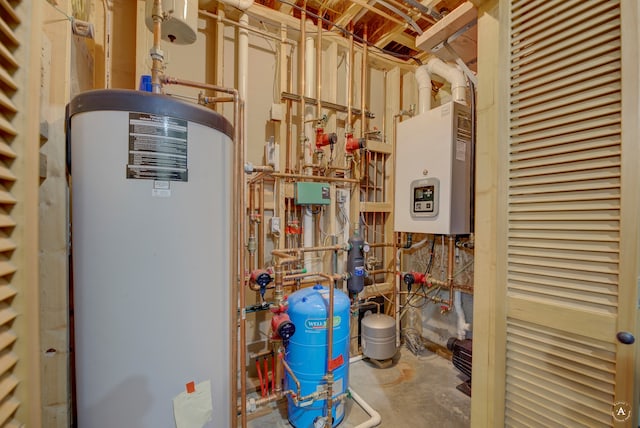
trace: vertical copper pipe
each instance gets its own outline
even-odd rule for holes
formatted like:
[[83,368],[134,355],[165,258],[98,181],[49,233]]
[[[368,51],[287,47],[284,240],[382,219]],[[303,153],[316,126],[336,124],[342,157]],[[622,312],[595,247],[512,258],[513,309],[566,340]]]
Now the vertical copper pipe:
[[163,18],[162,0],[154,0],[152,12],[153,26],[153,46],[151,50],[152,65],[151,69],[152,75],[152,89],[154,93],[161,93],[162,89],[162,84],[161,79],[163,71],[163,57],[160,49],[161,29]]
[[352,113],[353,85],[353,78],[354,72],[353,68],[354,56],[354,45],[353,26],[350,22],[349,29],[350,29],[349,40],[349,46],[348,69],[347,96],[347,115],[346,132],[353,132],[352,124],[353,122]]
[[265,237],[264,228],[264,217],[265,195],[265,183],[264,178],[260,181],[259,218],[260,222],[258,224],[258,268],[262,268],[265,262],[264,259]]
[[362,65],[361,74],[361,113],[360,136],[365,139],[366,125],[365,123],[366,119],[366,106],[367,100],[366,96],[367,80],[368,42],[367,24],[364,24],[364,28],[363,39],[364,40],[363,47]]
[[[317,37],[316,60],[316,88],[317,110],[317,118],[322,118],[322,104],[321,100],[322,86],[322,35],[323,31],[322,20],[318,17],[317,26]],[[321,9],[318,14],[319,16],[323,16],[323,12]]]
[[[240,392],[241,402],[241,418],[242,428],[246,428],[247,424],[246,403],[246,320],[244,310],[246,305],[245,290],[245,241],[246,209],[245,192],[246,182],[243,175],[244,155],[244,116],[245,112],[244,105],[244,101],[239,99],[237,108],[240,138],[240,144],[238,144],[238,163],[237,167],[238,181],[239,217],[239,237],[238,241],[239,249],[239,275],[238,279],[239,295],[240,328],[239,337],[240,335],[240,382],[241,388]],[[234,306],[230,308],[233,310]]]
[[[253,230],[254,226],[251,219],[254,215],[255,205],[255,182],[252,181],[249,185],[248,198],[249,199],[248,210],[250,218],[250,240],[252,236],[255,240],[255,238]],[[255,254],[249,251],[249,262],[248,260],[249,269],[255,269]]]
[[455,236],[451,235],[448,238],[448,255],[447,278],[447,282],[449,289],[449,298],[447,304],[450,310],[453,306],[454,282],[454,275],[455,243]]

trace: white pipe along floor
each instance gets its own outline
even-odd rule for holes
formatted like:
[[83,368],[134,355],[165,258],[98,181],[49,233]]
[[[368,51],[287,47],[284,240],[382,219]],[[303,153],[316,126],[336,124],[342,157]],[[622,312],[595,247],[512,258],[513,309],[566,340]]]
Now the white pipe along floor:
[[[403,346],[394,359],[394,363],[391,367],[382,369],[362,360],[351,362],[349,380],[350,389],[364,402],[364,406],[357,403],[352,399],[347,400],[345,420],[338,426],[344,428],[371,427],[408,428],[436,427],[441,428],[465,428],[470,426],[470,398],[455,388],[465,380],[450,361],[427,350],[417,357]],[[248,428],[281,427],[291,427],[286,416],[286,405],[281,403],[279,407],[260,410],[253,415],[249,415]],[[379,424],[373,425],[371,415],[364,411],[367,406],[379,414],[381,420]]]

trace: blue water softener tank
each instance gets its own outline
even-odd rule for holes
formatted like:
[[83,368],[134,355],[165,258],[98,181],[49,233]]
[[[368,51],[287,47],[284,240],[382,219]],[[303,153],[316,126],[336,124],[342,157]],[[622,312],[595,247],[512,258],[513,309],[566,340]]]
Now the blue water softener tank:
[[[330,288],[320,285],[313,287],[301,289],[291,294],[288,299],[289,303],[288,315],[296,328],[296,333],[290,340],[286,350],[285,359],[300,383],[302,396],[306,396],[322,388],[325,383],[324,377],[328,368],[327,355],[327,323]],[[339,290],[334,290],[333,346],[331,362],[334,374],[333,397],[345,393],[348,387],[350,300],[346,294]],[[289,396],[288,401],[288,420],[296,428],[312,428],[316,420],[326,415],[326,399],[310,402],[301,402],[297,407]],[[345,410],[343,401],[332,405],[333,426],[337,426],[343,419]],[[289,373],[285,373],[285,389],[296,392],[296,385]]]

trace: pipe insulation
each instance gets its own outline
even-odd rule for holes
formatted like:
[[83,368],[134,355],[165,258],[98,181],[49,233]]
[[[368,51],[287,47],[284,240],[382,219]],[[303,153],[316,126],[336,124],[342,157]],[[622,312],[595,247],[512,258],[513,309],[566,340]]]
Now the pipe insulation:
[[432,90],[431,77],[429,73],[427,65],[421,65],[416,69],[415,73],[415,77],[418,84],[418,98],[419,96],[418,105],[418,113],[423,113],[431,109],[431,92]]
[[465,316],[462,305],[461,295],[461,291],[457,290],[454,293],[454,306],[457,317],[457,337],[460,341],[466,339],[466,332],[470,330],[470,324],[466,322]]
[[433,56],[426,64],[426,69],[429,74],[436,74],[446,79],[451,85],[451,92],[453,101],[454,101],[466,104],[466,93],[467,83],[463,72],[456,67],[443,61]]
[[[239,19],[241,26],[237,29],[238,33],[238,90],[240,99],[246,101],[248,94],[249,62],[249,33],[247,29],[249,22],[248,14],[243,13]],[[244,120],[243,123],[243,130],[244,135],[248,135],[248,121]],[[243,156],[247,157],[248,144],[244,148],[245,152]],[[247,115],[247,105],[245,104],[244,114]]]
[[250,6],[252,6],[254,2],[254,0],[218,0],[218,3],[220,3],[232,6],[243,11],[247,10]]

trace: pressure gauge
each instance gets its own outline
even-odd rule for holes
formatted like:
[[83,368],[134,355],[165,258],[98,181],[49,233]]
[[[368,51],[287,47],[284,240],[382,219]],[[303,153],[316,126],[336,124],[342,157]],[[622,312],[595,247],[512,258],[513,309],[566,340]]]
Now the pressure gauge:
[[368,253],[370,250],[370,245],[369,243],[365,241],[362,246],[361,249],[363,253]]

